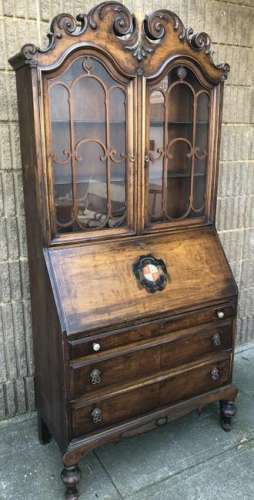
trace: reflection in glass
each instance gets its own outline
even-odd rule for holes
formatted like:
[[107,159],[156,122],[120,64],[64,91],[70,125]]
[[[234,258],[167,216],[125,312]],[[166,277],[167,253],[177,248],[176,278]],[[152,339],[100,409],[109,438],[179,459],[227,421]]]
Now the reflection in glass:
[[96,58],[83,56],[78,58],[67,68],[63,74],[49,81],[51,128],[51,155],[53,166],[53,178],[57,231],[61,232],[110,227],[116,227],[126,225],[126,148],[126,95],[125,88],[112,79],[104,66]]
[[112,149],[111,174],[111,197],[112,203],[111,208],[115,226],[121,226],[126,220],[126,185],[127,187],[126,176],[125,161],[123,157],[123,152],[126,151],[126,123],[125,119],[126,109],[126,96],[122,89],[112,86],[109,95],[109,119],[110,123],[109,132],[110,142]]
[[193,198],[193,207],[196,213],[202,213],[205,201],[205,193],[207,173],[208,140],[209,128],[209,98],[207,94],[203,92],[198,93],[197,102],[196,139],[195,143],[196,147],[195,170],[195,178]]
[[72,175],[70,155],[70,133],[69,114],[68,91],[62,84],[56,84],[51,87],[50,95],[51,111],[51,129],[53,149],[52,158],[54,166],[53,175],[55,203],[56,217],[57,221],[61,224],[68,224],[68,222],[72,217]]
[[163,159],[162,152],[164,141],[164,132],[165,114],[164,97],[163,93],[158,91],[153,91],[150,97],[150,159],[149,180],[149,202],[151,215],[155,218],[159,218],[162,211],[162,189],[163,167]]
[[100,145],[94,142],[83,140],[77,148],[76,187],[77,185],[77,199],[78,207],[77,222],[81,228],[103,226],[106,224],[107,214],[107,185],[106,180],[107,176],[106,171],[106,161],[102,159],[104,151]]
[[170,157],[168,161],[167,176],[168,174],[167,193],[167,215],[172,218],[179,218],[186,214],[189,206],[191,182],[191,159],[190,155],[191,151],[191,145],[183,139],[175,139],[175,141],[169,149],[170,153]]

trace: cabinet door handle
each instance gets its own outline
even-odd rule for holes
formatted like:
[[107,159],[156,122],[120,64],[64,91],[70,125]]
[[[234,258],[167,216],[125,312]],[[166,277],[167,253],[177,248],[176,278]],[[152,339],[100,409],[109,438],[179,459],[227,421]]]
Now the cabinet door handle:
[[103,420],[102,416],[102,412],[100,408],[94,408],[91,413],[91,417],[94,424],[101,423]]
[[212,339],[212,343],[214,348],[217,348],[221,346],[221,337],[219,333],[217,333],[213,335]]
[[214,381],[218,381],[220,378],[220,372],[218,368],[216,367],[215,367],[211,370],[210,375],[212,380]]
[[145,166],[146,168],[149,164],[149,155],[147,154],[145,154],[144,159]]
[[129,153],[128,156],[129,161],[133,163],[135,162],[135,155],[131,153]]
[[99,384],[101,383],[102,379],[102,373],[98,368],[97,370],[96,368],[92,370],[89,375],[90,383],[94,385]]

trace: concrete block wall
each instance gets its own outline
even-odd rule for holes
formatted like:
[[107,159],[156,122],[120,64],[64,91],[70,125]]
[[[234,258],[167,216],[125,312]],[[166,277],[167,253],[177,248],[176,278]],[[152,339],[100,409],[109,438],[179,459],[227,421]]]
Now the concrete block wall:
[[[31,42],[41,45],[53,16],[61,12],[77,13],[88,11],[95,3],[77,0],[0,0],[0,214],[0,419],[34,410],[33,364],[29,285],[23,196],[16,94],[14,75],[8,64],[8,58],[19,50],[23,43]],[[163,7],[175,11],[187,26],[192,26],[195,31],[207,31],[212,38],[216,62],[228,62],[232,67],[225,90],[225,99],[223,119],[217,221],[220,236],[240,289],[240,301],[237,338],[238,343],[245,343],[254,340],[254,83],[254,0],[126,0],[126,5],[133,11],[144,14]]]

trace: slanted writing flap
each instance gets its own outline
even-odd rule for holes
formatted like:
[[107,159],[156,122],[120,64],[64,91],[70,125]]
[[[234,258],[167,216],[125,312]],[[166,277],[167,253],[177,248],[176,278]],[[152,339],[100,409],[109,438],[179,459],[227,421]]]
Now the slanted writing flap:
[[[230,297],[238,292],[216,233],[211,229],[198,230],[161,236],[150,236],[136,237],[132,239],[69,247],[59,247],[45,250],[45,256],[57,306],[63,317],[62,322],[67,334],[118,325],[144,318],[193,307]],[[139,282],[138,275],[134,273],[133,266],[141,256],[151,255],[166,266],[167,274],[167,283],[153,293]],[[148,280],[160,278],[151,261],[145,271]],[[159,266],[157,270],[163,274],[164,270]]]

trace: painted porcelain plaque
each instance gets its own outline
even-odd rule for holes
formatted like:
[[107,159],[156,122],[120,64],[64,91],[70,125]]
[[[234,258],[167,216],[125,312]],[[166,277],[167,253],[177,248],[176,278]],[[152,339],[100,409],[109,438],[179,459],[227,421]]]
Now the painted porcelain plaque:
[[163,290],[167,284],[168,280],[168,275],[167,271],[166,266],[162,259],[157,259],[151,255],[142,256],[134,263],[133,267],[133,271],[136,278],[140,286],[146,289],[150,293],[154,293]]

